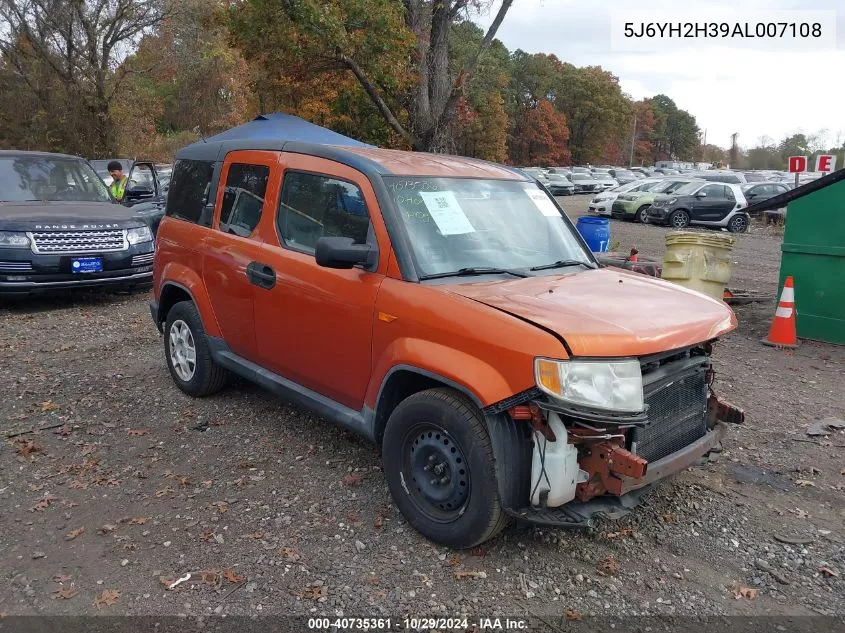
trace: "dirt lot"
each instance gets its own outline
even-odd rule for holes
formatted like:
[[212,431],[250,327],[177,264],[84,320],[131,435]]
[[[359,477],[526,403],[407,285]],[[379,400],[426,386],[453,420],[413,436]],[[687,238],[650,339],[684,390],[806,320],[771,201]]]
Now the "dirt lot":
[[[717,392],[747,410],[747,424],[731,429],[722,453],[660,485],[634,514],[616,523],[604,522],[592,533],[514,526],[488,545],[466,553],[433,546],[408,527],[390,502],[376,448],[252,386],[241,383],[210,399],[192,400],[174,388],[166,370],[160,337],[150,322],[146,293],[30,301],[0,307],[0,379],[6,390],[0,406],[4,443],[0,450],[0,567],[3,579],[0,614],[316,614],[357,616],[512,615],[576,614],[845,614],[845,432],[814,439],[805,434],[810,422],[825,417],[845,418],[845,348],[806,341],[795,353],[761,346],[774,308],[768,303],[737,308],[741,327],[717,345]],[[735,252],[735,287],[775,293],[778,271],[780,238],[761,229],[739,237]],[[611,237],[625,249],[636,246],[642,255],[661,256],[665,229],[613,221]],[[160,582],[188,572],[195,577],[168,592]],[[585,198],[563,200],[574,217],[586,207]],[[8,437],[41,426],[46,430]]]

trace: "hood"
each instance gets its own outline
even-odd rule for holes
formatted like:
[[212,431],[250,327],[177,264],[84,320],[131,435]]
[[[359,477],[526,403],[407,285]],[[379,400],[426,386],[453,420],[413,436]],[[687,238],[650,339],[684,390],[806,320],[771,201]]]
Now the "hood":
[[135,211],[118,204],[103,202],[0,202],[0,230],[9,230],[26,231],[55,228],[64,228],[81,230],[87,228],[127,228],[140,226],[144,224]]
[[733,330],[737,323],[734,314],[725,303],[663,280],[619,269],[604,268],[559,276],[542,276],[516,280],[446,285],[440,288],[503,311],[553,332],[563,338],[574,356],[597,357],[616,357],[641,356],[698,344]]

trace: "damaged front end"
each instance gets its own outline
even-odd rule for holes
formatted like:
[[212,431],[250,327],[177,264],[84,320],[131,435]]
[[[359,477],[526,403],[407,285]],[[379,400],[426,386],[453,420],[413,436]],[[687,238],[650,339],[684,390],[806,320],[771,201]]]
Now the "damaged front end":
[[506,473],[499,472],[501,497],[506,510],[513,516],[536,523],[572,526],[590,526],[597,514],[618,518],[637,505],[643,491],[652,483],[686,468],[719,446],[725,432],[725,423],[743,423],[745,413],[716,397],[711,388],[714,375],[710,360],[711,346],[707,344],[640,358],[645,408],[638,414],[613,414],[572,406],[536,392],[524,394],[522,402],[511,401],[498,415],[488,415],[498,464],[512,462],[514,467]]

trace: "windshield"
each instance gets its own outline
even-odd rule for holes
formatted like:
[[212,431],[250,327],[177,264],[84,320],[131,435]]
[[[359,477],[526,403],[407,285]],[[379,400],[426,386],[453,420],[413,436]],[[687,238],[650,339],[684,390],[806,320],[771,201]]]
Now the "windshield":
[[537,184],[519,181],[439,178],[410,179],[399,177],[384,177],[388,189],[399,210],[401,219],[407,232],[419,276],[458,271],[465,268],[488,267],[499,269],[523,269],[551,264],[561,260],[576,260],[592,266],[592,261],[576,236],[570,223],[564,219],[553,200]]
[[622,177],[626,177],[630,178],[634,177],[634,176],[633,172],[626,170],[616,170],[615,174],[617,178]]
[[687,183],[682,186],[677,188],[672,191],[673,194],[681,195],[690,195],[694,193],[703,183],[696,181]]
[[556,173],[550,173],[552,174],[548,174],[547,178],[551,181],[566,183],[569,182],[563,175]]
[[659,193],[667,192],[670,190],[677,189],[679,185],[686,184],[686,181],[680,182],[671,179],[667,179],[659,182],[649,188],[649,191]]
[[81,160],[26,155],[13,158],[0,158],[0,201],[60,201],[109,202],[111,199],[105,185],[89,165]]
[[575,172],[574,171],[570,177],[570,180],[575,181],[589,181],[594,180],[593,176]]
[[608,181],[612,181],[615,179],[607,173],[600,172],[595,174],[594,173],[594,178],[598,180]]

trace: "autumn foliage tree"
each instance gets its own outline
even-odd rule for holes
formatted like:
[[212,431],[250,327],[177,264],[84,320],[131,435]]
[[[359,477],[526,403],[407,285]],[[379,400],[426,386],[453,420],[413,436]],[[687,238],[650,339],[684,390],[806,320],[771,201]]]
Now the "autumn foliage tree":
[[537,107],[522,111],[516,123],[510,142],[510,156],[511,162],[518,165],[531,166],[537,165],[544,166],[569,165],[571,161],[571,155],[567,145],[570,134],[565,117],[547,100],[539,100]]

